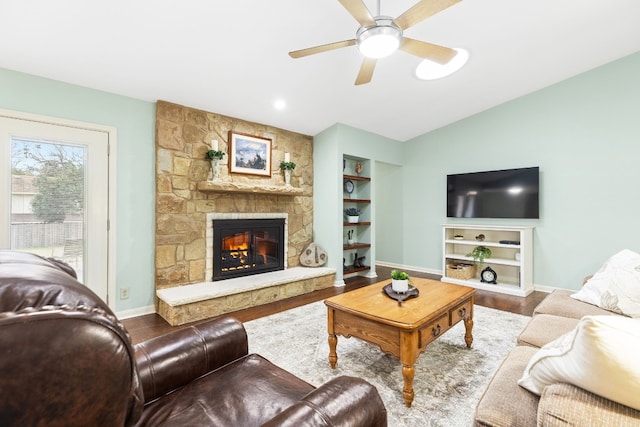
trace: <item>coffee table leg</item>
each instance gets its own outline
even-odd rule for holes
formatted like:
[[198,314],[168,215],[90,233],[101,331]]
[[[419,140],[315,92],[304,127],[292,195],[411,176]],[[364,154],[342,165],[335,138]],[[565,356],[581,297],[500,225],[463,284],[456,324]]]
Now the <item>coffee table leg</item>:
[[470,316],[464,320],[465,330],[465,342],[468,348],[472,348],[471,347],[473,340],[472,332],[473,324],[473,320]]
[[335,311],[330,307],[328,307],[327,316],[328,341],[329,347],[329,360],[331,368],[335,369],[337,362],[337,354],[336,350],[337,344],[337,335],[335,334],[334,323],[334,319]]
[[403,397],[405,402],[405,406],[409,408],[411,407],[412,402],[414,399],[413,381],[415,373],[414,365],[403,365],[402,371],[404,382],[403,393]]
[[337,354],[336,350],[337,344],[337,336],[334,334],[329,334],[328,338],[329,350],[329,359],[330,365],[332,369],[335,369],[337,362]]
[[418,334],[416,330],[411,332],[401,332],[400,341],[400,360],[402,364],[402,371],[404,383],[403,392],[403,396],[406,407],[410,408],[414,398],[413,381],[415,373],[414,365],[418,355]]

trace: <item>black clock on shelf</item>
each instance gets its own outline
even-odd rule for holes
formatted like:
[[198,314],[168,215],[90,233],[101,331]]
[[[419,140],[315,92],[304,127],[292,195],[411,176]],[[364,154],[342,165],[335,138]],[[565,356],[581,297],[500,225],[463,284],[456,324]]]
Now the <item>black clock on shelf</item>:
[[481,282],[486,283],[493,284],[497,284],[497,274],[491,267],[487,267],[481,271]]

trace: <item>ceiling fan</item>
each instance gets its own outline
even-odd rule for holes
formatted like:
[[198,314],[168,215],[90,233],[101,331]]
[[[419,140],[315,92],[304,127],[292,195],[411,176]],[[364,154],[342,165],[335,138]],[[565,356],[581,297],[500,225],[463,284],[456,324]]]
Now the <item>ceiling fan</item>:
[[394,19],[390,17],[380,15],[380,0],[378,0],[378,15],[373,17],[367,7],[362,0],[338,0],[342,5],[358,22],[360,26],[356,33],[356,38],[289,52],[291,58],[298,58],[349,46],[357,45],[361,53],[365,56],[354,85],[370,83],[377,59],[387,56],[399,49],[416,56],[443,64],[448,62],[457,54],[454,49],[426,42],[413,39],[403,36],[403,31],[417,24],[427,18],[457,3],[462,0],[422,0]]

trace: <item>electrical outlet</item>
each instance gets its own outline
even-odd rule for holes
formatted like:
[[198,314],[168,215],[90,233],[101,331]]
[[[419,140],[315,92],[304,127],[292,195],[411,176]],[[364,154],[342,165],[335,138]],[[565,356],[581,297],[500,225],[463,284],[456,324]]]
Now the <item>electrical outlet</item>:
[[120,288],[120,299],[128,299],[129,297],[129,288]]

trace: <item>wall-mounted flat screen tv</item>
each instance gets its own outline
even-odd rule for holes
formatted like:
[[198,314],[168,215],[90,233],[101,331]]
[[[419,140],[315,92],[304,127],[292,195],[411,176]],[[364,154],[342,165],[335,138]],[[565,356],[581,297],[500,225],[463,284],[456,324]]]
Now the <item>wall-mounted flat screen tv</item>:
[[539,218],[539,168],[535,167],[524,168],[468,173],[447,175],[447,217],[456,218]]

